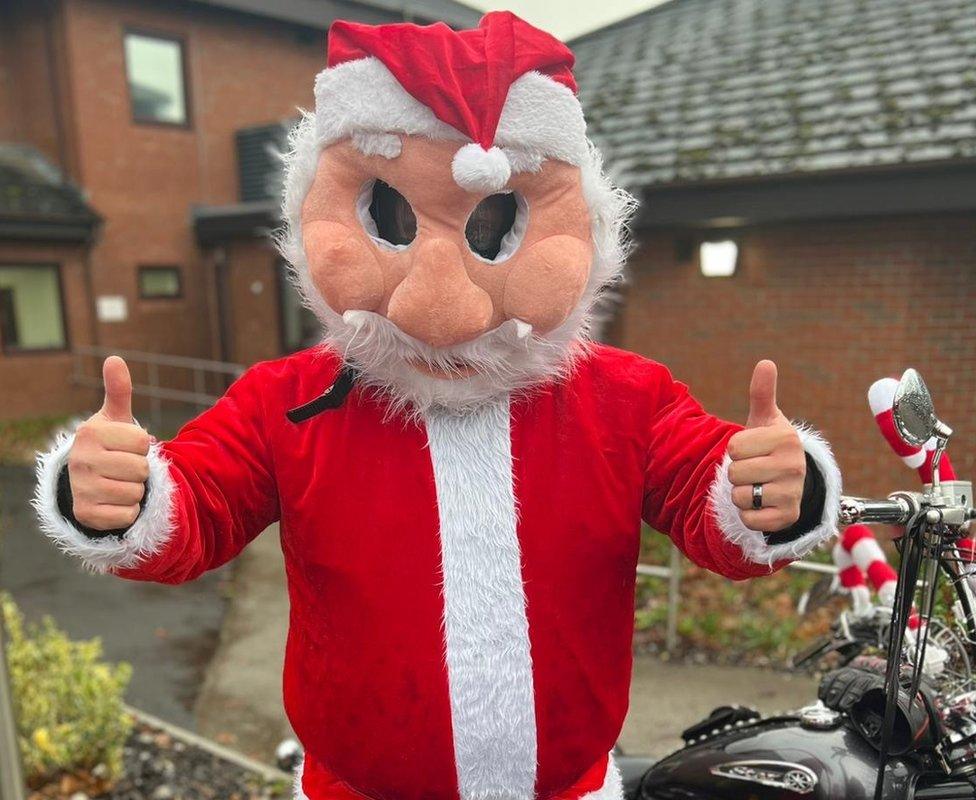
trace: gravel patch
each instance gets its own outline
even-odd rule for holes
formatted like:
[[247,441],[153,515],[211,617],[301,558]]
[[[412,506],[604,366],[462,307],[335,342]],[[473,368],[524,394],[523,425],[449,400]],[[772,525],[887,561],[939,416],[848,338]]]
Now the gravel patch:
[[208,750],[183,740],[166,731],[138,721],[125,747],[123,775],[110,787],[104,780],[104,771],[97,767],[89,773],[66,775],[42,787],[35,787],[29,795],[29,800],[266,800],[291,797],[290,780],[274,779],[231,762]]

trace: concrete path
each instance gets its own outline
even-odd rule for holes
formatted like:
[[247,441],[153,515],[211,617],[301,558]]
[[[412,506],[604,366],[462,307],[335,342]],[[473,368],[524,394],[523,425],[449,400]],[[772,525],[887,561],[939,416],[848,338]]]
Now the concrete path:
[[[209,669],[196,706],[198,730],[236,748],[256,759],[270,759],[277,743],[291,733],[281,705],[280,675],[288,615],[288,601],[283,582],[283,563],[276,530],[266,531],[238,558],[230,604],[219,646]],[[631,709],[620,742],[627,753],[663,756],[680,746],[680,731],[706,716],[715,706],[737,702],[770,713],[809,704],[815,699],[815,688],[809,679],[775,671],[746,668],[668,664],[652,658],[636,659],[631,695]]]
[[187,728],[194,725],[193,705],[217,643],[225,609],[221,586],[229,574],[225,568],[186,585],[173,587],[129,582],[114,577],[87,573],[78,562],[63,555],[39,533],[29,503],[33,490],[33,471],[26,468],[0,467],[0,590],[9,591],[28,619],[37,620],[48,614],[73,638],[101,637],[107,659],[129,661],[134,669],[127,699],[130,704]]
[[808,705],[816,700],[816,685],[810,678],[776,671],[744,667],[708,666],[688,666],[663,662],[651,657],[636,658],[632,683],[630,710],[619,742],[626,753],[645,754],[661,757],[681,746],[680,733],[688,726],[706,717],[715,707],[735,703],[752,707],[769,714]]
[[271,760],[278,742],[293,735],[283,710],[281,676],[287,630],[289,606],[277,526],[273,526],[253,541],[236,560],[229,606],[216,652],[210,663],[195,707],[197,731],[224,744],[235,747],[249,756],[261,760]]

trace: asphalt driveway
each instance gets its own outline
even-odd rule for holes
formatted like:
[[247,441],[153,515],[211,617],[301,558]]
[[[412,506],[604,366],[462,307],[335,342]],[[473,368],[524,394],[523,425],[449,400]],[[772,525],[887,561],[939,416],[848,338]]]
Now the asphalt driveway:
[[79,563],[61,554],[38,531],[29,502],[33,489],[33,471],[27,468],[0,466],[0,588],[10,593],[30,621],[49,614],[72,638],[101,637],[108,660],[126,660],[135,668],[126,700],[135,706],[177,724],[194,728],[193,710],[206,669],[215,651],[225,611],[224,582],[229,576],[226,567],[186,585],[174,587],[136,583],[86,572]]

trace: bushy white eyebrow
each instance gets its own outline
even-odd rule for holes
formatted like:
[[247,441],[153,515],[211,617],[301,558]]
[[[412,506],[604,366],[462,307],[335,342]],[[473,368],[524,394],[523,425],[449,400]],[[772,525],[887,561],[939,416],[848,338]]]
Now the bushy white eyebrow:
[[512,174],[525,172],[536,173],[541,169],[544,160],[543,156],[537,153],[521,149],[508,147],[503,147],[503,151],[510,165]]
[[363,154],[369,156],[378,155],[388,159],[398,158],[402,150],[402,142],[399,135],[381,132],[357,131],[351,135],[353,145]]

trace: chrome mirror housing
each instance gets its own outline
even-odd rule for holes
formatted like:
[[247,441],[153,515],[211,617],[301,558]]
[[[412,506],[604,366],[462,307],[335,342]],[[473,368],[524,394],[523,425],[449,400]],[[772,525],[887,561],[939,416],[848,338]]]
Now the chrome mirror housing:
[[893,404],[893,418],[898,433],[906,443],[920,447],[924,446],[936,433],[940,423],[935,414],[934,405],[926,385],[919,374],[915,369],[909,368],[904,373],[895,392]]
[[937,418],[931,396],[923,380],[916,370],[909,368],[904,373],[896,389],[893,401],[893,419],[896,429],[903,440],[909,444],[923,448],[930,439],[935,438],[935,448],[931,462],[933,492],[937,495],[941,492],[940,464],[953,430]]

